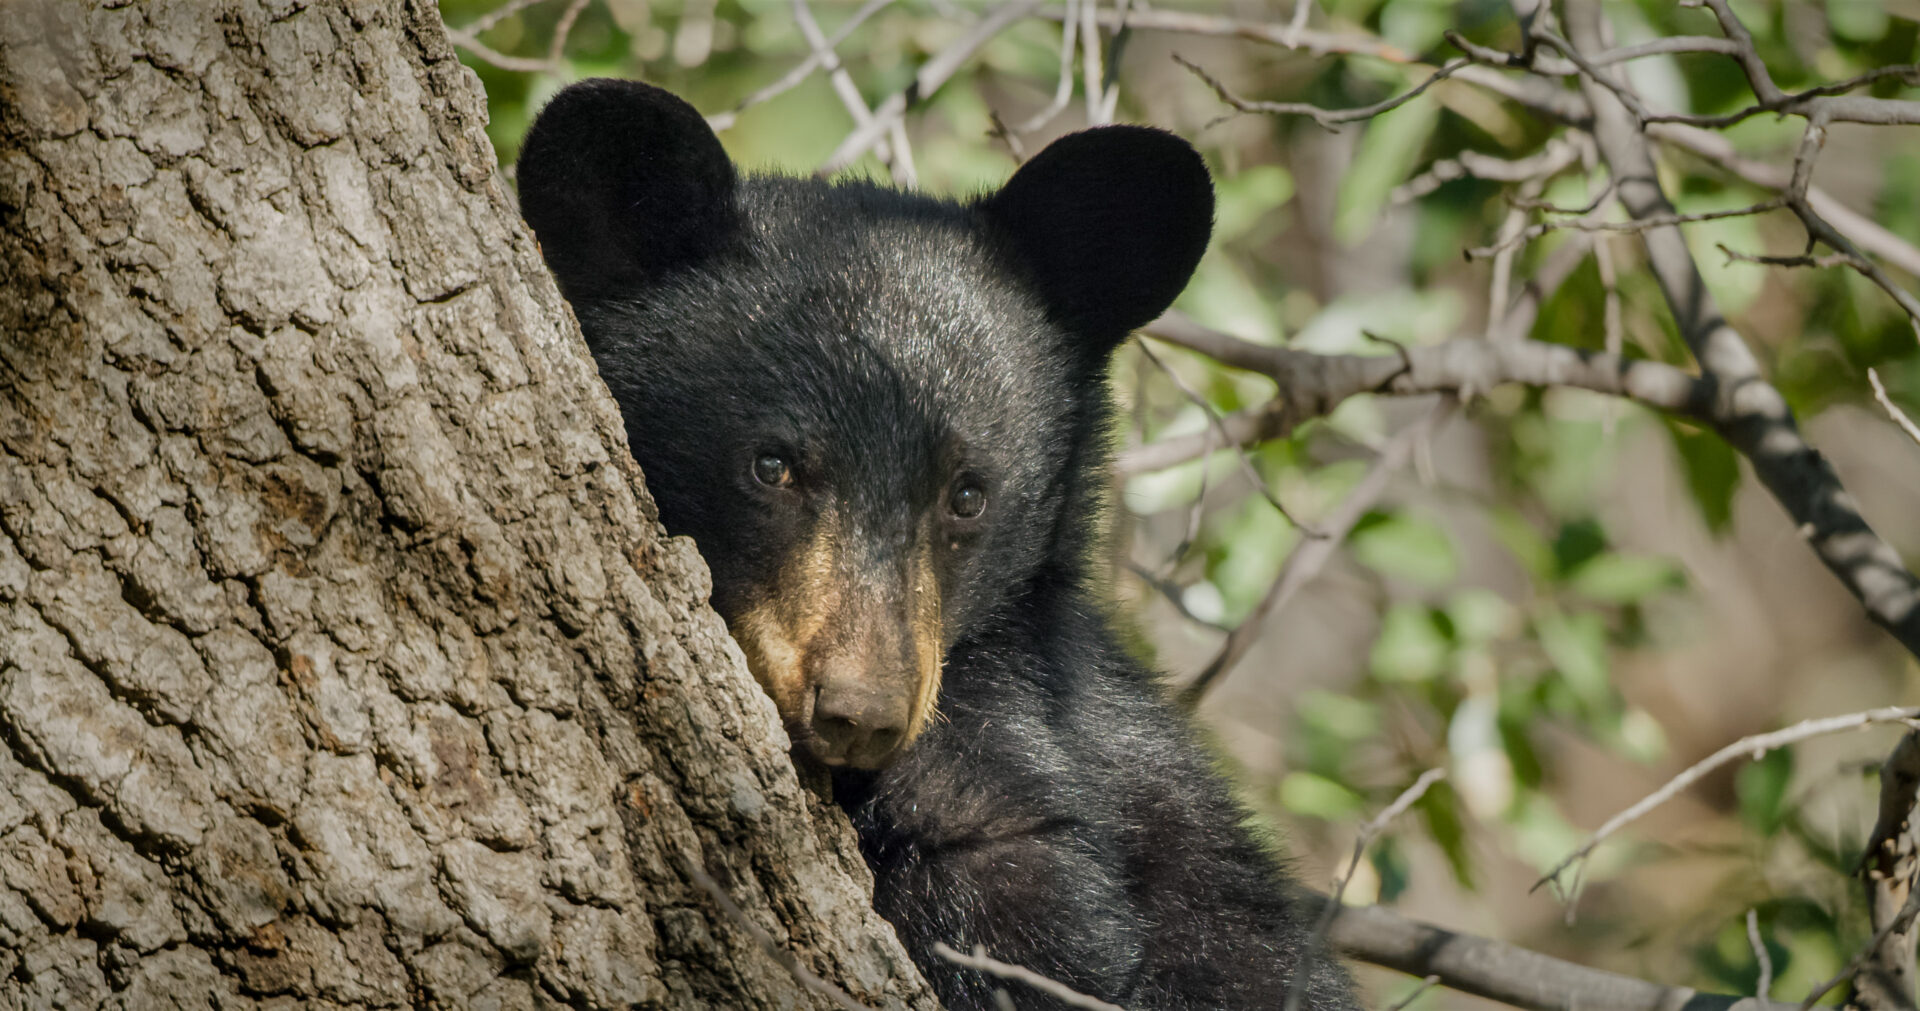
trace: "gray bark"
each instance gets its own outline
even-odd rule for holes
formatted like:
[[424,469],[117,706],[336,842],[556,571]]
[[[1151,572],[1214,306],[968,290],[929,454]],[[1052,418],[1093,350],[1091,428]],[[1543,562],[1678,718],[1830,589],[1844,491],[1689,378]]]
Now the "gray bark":
[[933,1006],[890,931],[870,910],[867,877],[844,818],[797,785],[777,718],[706,602],[706,570],[688,543],[663,538],[613,405],[495,174],[478,81],[454,59],[432,6],[380,0],[324,6],[266,0],[85,5],[0,3],[0,715],[0,1006],[822,1006],[690,881],[688,863],[704,866],[757,923],[813,970],[874,1006]]

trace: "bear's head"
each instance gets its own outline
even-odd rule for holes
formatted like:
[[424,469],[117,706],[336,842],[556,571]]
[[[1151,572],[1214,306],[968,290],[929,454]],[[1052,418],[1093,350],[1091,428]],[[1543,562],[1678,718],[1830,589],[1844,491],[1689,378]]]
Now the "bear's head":
[[1020,619],[1019,604],[1037,584],[1079,578],[1105,451],[1105,367],[1116,345],[1167,307],[1195,268],[1209,237],[1214,199],[1205,165],[1187,144],[1166,132],[1124,125],[1063,137],[1022,166],[998,192],[960,204],[860,182],[740,176],[702,117],[674,95],[637,82],[592,79],[561,91],[532,125],[517,166],[521,205],[623,413],[632,446],[670,534],[692,536],[713,570],[714,601],[796,740],[829,766],[883,766],[927,725],[941,694],[943,657],[967,638]]

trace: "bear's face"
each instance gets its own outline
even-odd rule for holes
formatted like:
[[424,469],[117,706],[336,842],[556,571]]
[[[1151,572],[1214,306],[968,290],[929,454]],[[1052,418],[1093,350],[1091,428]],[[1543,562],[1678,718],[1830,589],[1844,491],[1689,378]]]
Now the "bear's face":
[[1068,137],[1028,163],[1001,192],[966,206],[864,185],[775,178],[740,180],[698,114],[665,92],[632,82],[590,81],[562,91],[530,131],[519,165],[522,208],[575,311],[628,427],[632,445],[669,532],[693,537],[714,572],[714,600],[796,741],[826,764],[874,768],[896,756],[935,714],[947,650],[992,621],[1079,544],[1089,463],[1101,457],[1105,359],[1127,332],[1163,310],[1197,263],[1211,223],[1211,188],[1197,155],[1170,134],[1114,127]]

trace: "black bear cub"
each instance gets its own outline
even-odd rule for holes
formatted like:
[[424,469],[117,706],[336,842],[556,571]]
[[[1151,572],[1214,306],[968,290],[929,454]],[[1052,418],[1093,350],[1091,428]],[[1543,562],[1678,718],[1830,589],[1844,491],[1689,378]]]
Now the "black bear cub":
[[[1282,1008],[1309,941],[1314,912],[1299,902],[1154,680],[1121,646],[1089,581],[1108,439],[1107,360],[1131,330],[1161,313],[1186,283],[1208,241],[1214,204],[1209,174],[1193,149],[1165,131],[1114,125],[1063,137],[1019,169],[998,193],[959,203],[860,182],[740,176],[699,114],[671,94],[640,83],[593,79],[562,90],[528,132],[518,169],[522,210],[580,321],[669,532],[693,537],[713,570],[714,600],[803,755],[826,765],[876,878],[875,901],[949,1009],[993,1008],[995,986],[1014,986],[1020,1007],[1058,1007],[1042,994],[954,967],[932,953],[936,941],[1021,965],[1128,1008]],[[1302,1007],[1355,1009],[1345,972],[1326,953],[1310,960]]]

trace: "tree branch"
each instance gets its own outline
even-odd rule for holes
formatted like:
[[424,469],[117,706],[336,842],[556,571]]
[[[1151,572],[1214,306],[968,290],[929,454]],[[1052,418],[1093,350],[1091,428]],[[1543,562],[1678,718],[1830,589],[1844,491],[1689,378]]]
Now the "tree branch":
[[1378,906],[1341,908],[1330,930],[1335,945],[1351,957],[1418,977],[1436,977],[1449,988],[1531,1011],[1794,1011],[1798,1006],[1755,998],[1706,994],[1687,987],[1672,987],[1587,967],[1492,939],[1463,934],[1408,918]]
[[1765,753],[1809,738],[1891,722],[1911,723],[1920,719],[1920,708],[1887,707],[1837,716],[1811,719],[1774,731],[1744,737],[1719,749],[1684,770],[1652,793],[1609,819],[1578,848],[1536,881],[1534,888],[1555,880],[1570,867],[1583,860],[1602,842],[1616,832],[1677,795],[1715,769],[1744,758],[1756,758]]
[[[1760,376],[1758,364],[1746,344],[1720,312],[1677,228],[1663,225],[1642,233],[1650,267],[1666,298],[1679,331],[1703,367],[1703,379],[1713,390],[1710,418],[1714,428],[1751,462],[1757,476],[1788,512],[1819,558],[1864,605],[1872,619],[1920,657],[1920,584],[1892,548],[1871,529],[1829,463],[1803,439],[1784,397]],[[1594,113],[1596,138],[1624,206],[1636,220],[1669,216],[1675,211],[1660,187],[1645,133],[1614,91],[1583,76],[1581,86]],[[1575,51],[1600,50],[1600,12],[1597,0],[1566,0],[1567,25]]]
[[942,85],[978,50],[1007,27],[1031,13],[1039,5],[1039,0],[1009,0],[975,23],[964,36],[925,62],[907,88],[890,96],[874,109],[871,120],[856,127],[821,165],[816,174],[828,175],[846,168],[879,141],[903,115],[912,103],[932,94]]
[[1878,817],[1858,871],[1867,901],[1875,937],[1855,960],[1854,991],[1850,1005],[1874,1011],[1912,1011],[1916,977],[1915,939],[1910,909],[1920,891],[1920,825],[1914,817],[1916,801],[1920,799],[1920,731],[1905,734],[1881,767]]

